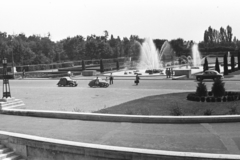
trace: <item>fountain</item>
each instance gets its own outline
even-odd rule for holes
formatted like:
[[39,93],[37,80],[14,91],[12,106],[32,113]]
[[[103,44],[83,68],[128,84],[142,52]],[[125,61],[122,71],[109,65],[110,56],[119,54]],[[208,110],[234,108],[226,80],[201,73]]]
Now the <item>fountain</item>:
[[140,60],[137,66],[137,69],[142,70],[140,69],[145,69],[149,70],[158,69],[161,67],[160,61],[161,57],[160,58],[159,53],[154,44],[152,39],[148,38],[146,38],[141,47]]
[[192,47],[192,64],[194,67],[198,67],[201,66],[201,58],[202,60],[201,55],[198,48],[198,44],[194,43]]
[[[165,72],[165,64],[168,63],[167,66],[171,68],[175,71],[175,76],[186,75],[187,75],[187,79],[188,78],[193,74],[200,72],[202,72],[201,61],[201,57],[200,53],[198,49],[198,44],[193,44],[192,49],[192,57],[190,56],[184,58],[188,64],[189,65],[183,64],[175,65],[174,63],[175,53],[170,44],[167,40],[166,40],[162,46],[160,51],[158,50],[157,49],[152,39],[148,38],[146,38],[142,45],[139,42],[138,45],[140,45],[140,57],[135,69],[128,70],[127,67],[125,71],[114,72],[113,75],[117,75],[122,76],[120,75],[129,76],[135,76],[136,74],[143,75],[156,74],[154,75],[164,74]],[[191,63],[192,68],[189,67],[190,63]],[[110,73],[106,74],[107,75]]]

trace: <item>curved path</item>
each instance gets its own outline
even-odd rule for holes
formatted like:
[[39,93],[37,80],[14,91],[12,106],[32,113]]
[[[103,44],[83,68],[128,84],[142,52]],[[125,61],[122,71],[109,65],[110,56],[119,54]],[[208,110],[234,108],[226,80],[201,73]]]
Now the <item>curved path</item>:
[[[235,154],[240,154],[240,123],[217,123],[211,124],[207,123],[197,124],[156,124],[124,123],[102,122],[91,121],[69,120],[29,117],[5,115],[0,115],[0,130],[33,135],[51,138],[91,143],[119,146],[139,148],[167,150],[174,151],[199,152],[208,153]],[[196,82],[190,81],[177,81],[157,80],[141,81],[139,86],[133,86],[133,80],[115,80],[114,85],[104,89],[100,88],[93,89],[87,87],[88,80],[78,80],[79,86],[75,88],[60,88],[56,87],[57,80],[47,80],[43,81],[39,80],[32,81],[28,80],[14,80],[10,82],[13,96],[23,100],[26,105],[25,108],[30,109],[45,109],[54,110],[62,107],[66,110],[73,111],[77,106],[79,110],[91,111],[104,107],[104,103],[108,107],[112,105],[121,103],[129,100],[143,97],[149,95],[184,91],[191,90],[195,90]],[[233,81],[231,82],[226,82],[226,86],[227,90],[236,90],[240,88],[240,82]],[[212,82],[206,82],[208,88],[212,86]]]
[[68,120],[28,117],[18,116],[2,115],[0,117],[0,127],[2,131],[6,131],[33,135],[50,138],[89,143],[117,146],[139,148],[163,150],[176,151],[194,152],[228,154],[240,154],[240,123],[216,123],[210,124],[206,123],[200,124],[150,124],[128,123],[99,122],[93,121]]

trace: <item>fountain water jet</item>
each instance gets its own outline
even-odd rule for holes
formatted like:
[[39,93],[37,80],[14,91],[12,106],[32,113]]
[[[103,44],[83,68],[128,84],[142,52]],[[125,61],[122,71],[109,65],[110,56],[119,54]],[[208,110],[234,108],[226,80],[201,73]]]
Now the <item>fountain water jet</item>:
[[152,39],[148,38],[146,38],[141,47],[140,60],[138,66],[137,64],[137,69],[147,69],[151,70],[155,69],[159,69],[161,65],[160,64],[160,58],[159,53],[154,44]]
[[198,44],[194,43],[192,47],[192,60],[193,66],[197,66],[195,67],[200,66],[201,66],[201,59],[202,61],[201,55],[198,48]]

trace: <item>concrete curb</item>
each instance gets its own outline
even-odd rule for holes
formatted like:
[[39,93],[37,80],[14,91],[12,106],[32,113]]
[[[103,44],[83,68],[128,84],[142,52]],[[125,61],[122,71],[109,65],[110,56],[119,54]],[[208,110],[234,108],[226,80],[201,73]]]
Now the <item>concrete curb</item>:
[[171,123],[175,124],[188,123],[213,123],[240,122],[240,115],[231,115],[209,116],[151,116],[131,115],[109,114],[87,113],[78,113],[70,112],[54,111],[38,110],[8,109],[4,109],[4,107],[1,111],[1,114],[17,115],[22,116],[27,116],[40,117],[49,118],[70,119],[80,120],[93,121],[115,122],[120,122],[141,123]]
[[240,155],[232,154],[221,154],[207,153],[185,152],[158,150],[144,149],[114,146],[95,144],[77,142],[47,138],[29,135],[9,132],[0,131],[0,138],[5,139],[6,143],[12,143],[18,145],[17,150],[18,151],[20,145],[28,147],[35,146],[39,148],[50,150],[55,150],[63,152],[67,152],[71,154],[76,154],[76,152],[82,154],[86,154],[84,155],[90,157],[92,156],[100,158],[106,158],[110,155],[112,159],[119,159],[121,156],[121,159],[175,159],[179,160],[194,159],[198,160],[207,159],[228,159],[235,160],[240,159]]

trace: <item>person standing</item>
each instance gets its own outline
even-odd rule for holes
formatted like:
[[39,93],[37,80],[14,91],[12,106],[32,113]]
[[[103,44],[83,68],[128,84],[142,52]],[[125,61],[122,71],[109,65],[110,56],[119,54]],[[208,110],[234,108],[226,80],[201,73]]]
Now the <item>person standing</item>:
[[140,81],[139,82],[140,78],[137,73],[136,75],[136,77],[135,82],[137,86],[138,84]]
[[68,71],[68,75],[71,79],[71,71]]
[[110,85],[113,84],[113,79],[112,72],[109,77],[110,83]]
[[169,68],[166,68],[165,75],[166,73],[166,78],[169,78]]

